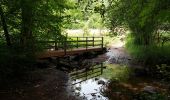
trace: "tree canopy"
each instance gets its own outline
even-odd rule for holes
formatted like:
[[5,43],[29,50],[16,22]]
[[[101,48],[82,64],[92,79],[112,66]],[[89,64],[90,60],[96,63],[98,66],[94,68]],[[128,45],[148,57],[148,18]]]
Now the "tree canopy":
[[[61,35],[61,31],[63,27],[63,23],[67,22],[67,14],[64,12],[68,9],[72,8],[73,4],[73,2],[72,1],[62,0],[63,1],[57,0],[2,0],[0,3],[0,8],[1,6],[0,12],[1,10],[1,23],[3,27],[0,28],[3,30],[4,30],[4,34],[8,43],[8,45],[11,43],[18,42],[23,45],[23,46],[31,43],[32,44],[31,42],[36,39],[47,39],[56,37],[60,35]],[[3,38],[3,35],[1,35],[2,36]],[[2,34],[2,30],[1,33]]]
[[[164,27],[163,31],[164,30],[168,30],[166,29],[170,28],[170,1],[168,0],[111,0],[110,3],[110,5],[108,9],[109,10],[108,13],[109,23],[111,27],[120,26],[125,26],[130,28],[134,37],[135,37],[135,43],[137,44],[148,45],[153,43],[156,32]],[[167,27],[169,28],[166,28]]]

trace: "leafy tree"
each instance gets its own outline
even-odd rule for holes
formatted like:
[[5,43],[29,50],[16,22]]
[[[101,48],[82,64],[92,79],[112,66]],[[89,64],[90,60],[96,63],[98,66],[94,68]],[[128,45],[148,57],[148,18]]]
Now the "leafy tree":
[[3,10],[0,4],[0,12],[2,24],[5,36],[7,44],[9,47],[11,44],[11,42],[8,30],[6,21]]
[[[38,46],[39,48],[39,44],[35,44],[40,40],[52,40],[56,39],[61,41],[64,36],[60,33],[64,27],[63,23],[64,24],[66,24],[68,20],[68,17],[66,13],[65,14],[66,9],[70,9],[72,6],[73,2],[69,0],[37,0],[1,0],[0,3],[0,15],[1,19],[0,20],[0,25],[3,27],[0,27],[0,47],[1,45],[0,52],[0,79],[5,79],[7,76],[22,72],[24,72],[28,69],[32,69],[30,67],[35,64],[34,63],[35,59],[34,60],[36,49]],[[3,44],[7,41],[7,45],[13,45],[9,48]]]
[[70,25],[66,28],[81,28],[85,29],[94,28],[100,28],[105,15],[107,3],[108,3],[108,0],[73,0],[75,3],[74,8],[70,10],[67,11],[67,14],[70,15],[70,19],[71,25]]
[[[40,40],[47,39],[45,40],[54,39],[59,36],[60,38],[62,29],[65,26],[62,24],[66,24],[68,20],[69,16],[66,15],[65,12],[66,9],[70,9],[72,6],[73,2],[69,0],[70,1],[65,0],[59,1],[61,0],[2,0],[1,5],[1,6],[5,13],[1,13],[2,18],[6,19],[6,25],[8,30],[7,32],[11,35],[11,39],[12,43],[16,43],[22,47],[23,50],[26,47],[34,48],[35,40]],[[9,36],[4,35],[7,37]]]
[[159,28],[158,26],[162,25],[165,23],[169,23],[170,21],[170,8],[169,4],[170,4],[169,0],[112,0],[110,3],[108,14],[110,26],[112,27],[119,26],[124,26],[128,27],[132,30],[132,34],[135,38],[135,40],[134,40],[136,44],[145,45],[149,45],[153,43],[153,37],[155,33]]

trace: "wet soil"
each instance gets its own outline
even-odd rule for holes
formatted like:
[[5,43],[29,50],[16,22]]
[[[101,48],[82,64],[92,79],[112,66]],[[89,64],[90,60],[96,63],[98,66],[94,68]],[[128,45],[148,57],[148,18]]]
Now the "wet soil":
[[5,86],[5,85],[0,87],[0,100],[75,100],[74,97],[70,96],[67,92],[67,87],[66,89],[68,78],[67,72],[66,74],[65,72],[58,70],[56,70],[56,68],[51,66],[50,68],[41,69],[37,69],[36,71],[29,73],[29,76],[25,77],[10,84],[7,85],[9,86]]

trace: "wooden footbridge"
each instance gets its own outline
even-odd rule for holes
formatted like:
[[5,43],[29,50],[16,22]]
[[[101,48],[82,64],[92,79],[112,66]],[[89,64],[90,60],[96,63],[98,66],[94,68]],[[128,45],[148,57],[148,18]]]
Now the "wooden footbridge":
[[80,54],[85,52],[98,51],[103,51],[104,46],[103,45],[103,37],[72,37],[68,38],[64,38],[61,42],[61,40],[59,41],[55,40],[57,41],[43,41],[39,42],[43,47],[45,50],[42,52],[37,53],[37,56],[39,59],[53,57],[63,57],[67,55],[75,55]]

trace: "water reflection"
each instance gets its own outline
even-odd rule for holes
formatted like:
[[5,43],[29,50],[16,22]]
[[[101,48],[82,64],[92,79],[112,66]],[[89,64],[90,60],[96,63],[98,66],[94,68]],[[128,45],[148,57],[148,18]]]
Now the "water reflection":
[[103,63],[100,63],[100,64],[92,66],[93,67],[80,69],[79,70],[77,69],[73,71],[72,71],[69,73],[70,77],[70,81],[72,85],[71,87],[74,91],[74,94],[77,96],[81,97],[81,99],[86,100],[108,100],[108,98],[104,97],[101,93],[100,91],[105,84],[108,80],[102,77],[103,71],[106,67],[103,66]]
[[[128,59],[127,61],[128,56],[124,56],[124,54],[120,53],[118,54],[114,52],[110,51],[102,55],[100,55],[94,58],[93,55],[82,55],[70,57],[62,59],[62,58],[58,60],[59,63],[56,68],[65,71],[69,73],[70,80],[69,81],[69,85],[68,87],[70,88],[71,94],[73,94],[81,100],[109,100],[107,97],[103,96],[102,92],[101,94],[101,89],[105,88],[105,84],[107,84],[110,79],[125,80],[126,80],[130,77],[129,76],[130,71],[126,65],[128,64]],[[113,49],[116,51],[117,51],[117,49]],[[91,56],[92,56],[92,58],[88,57]]]

